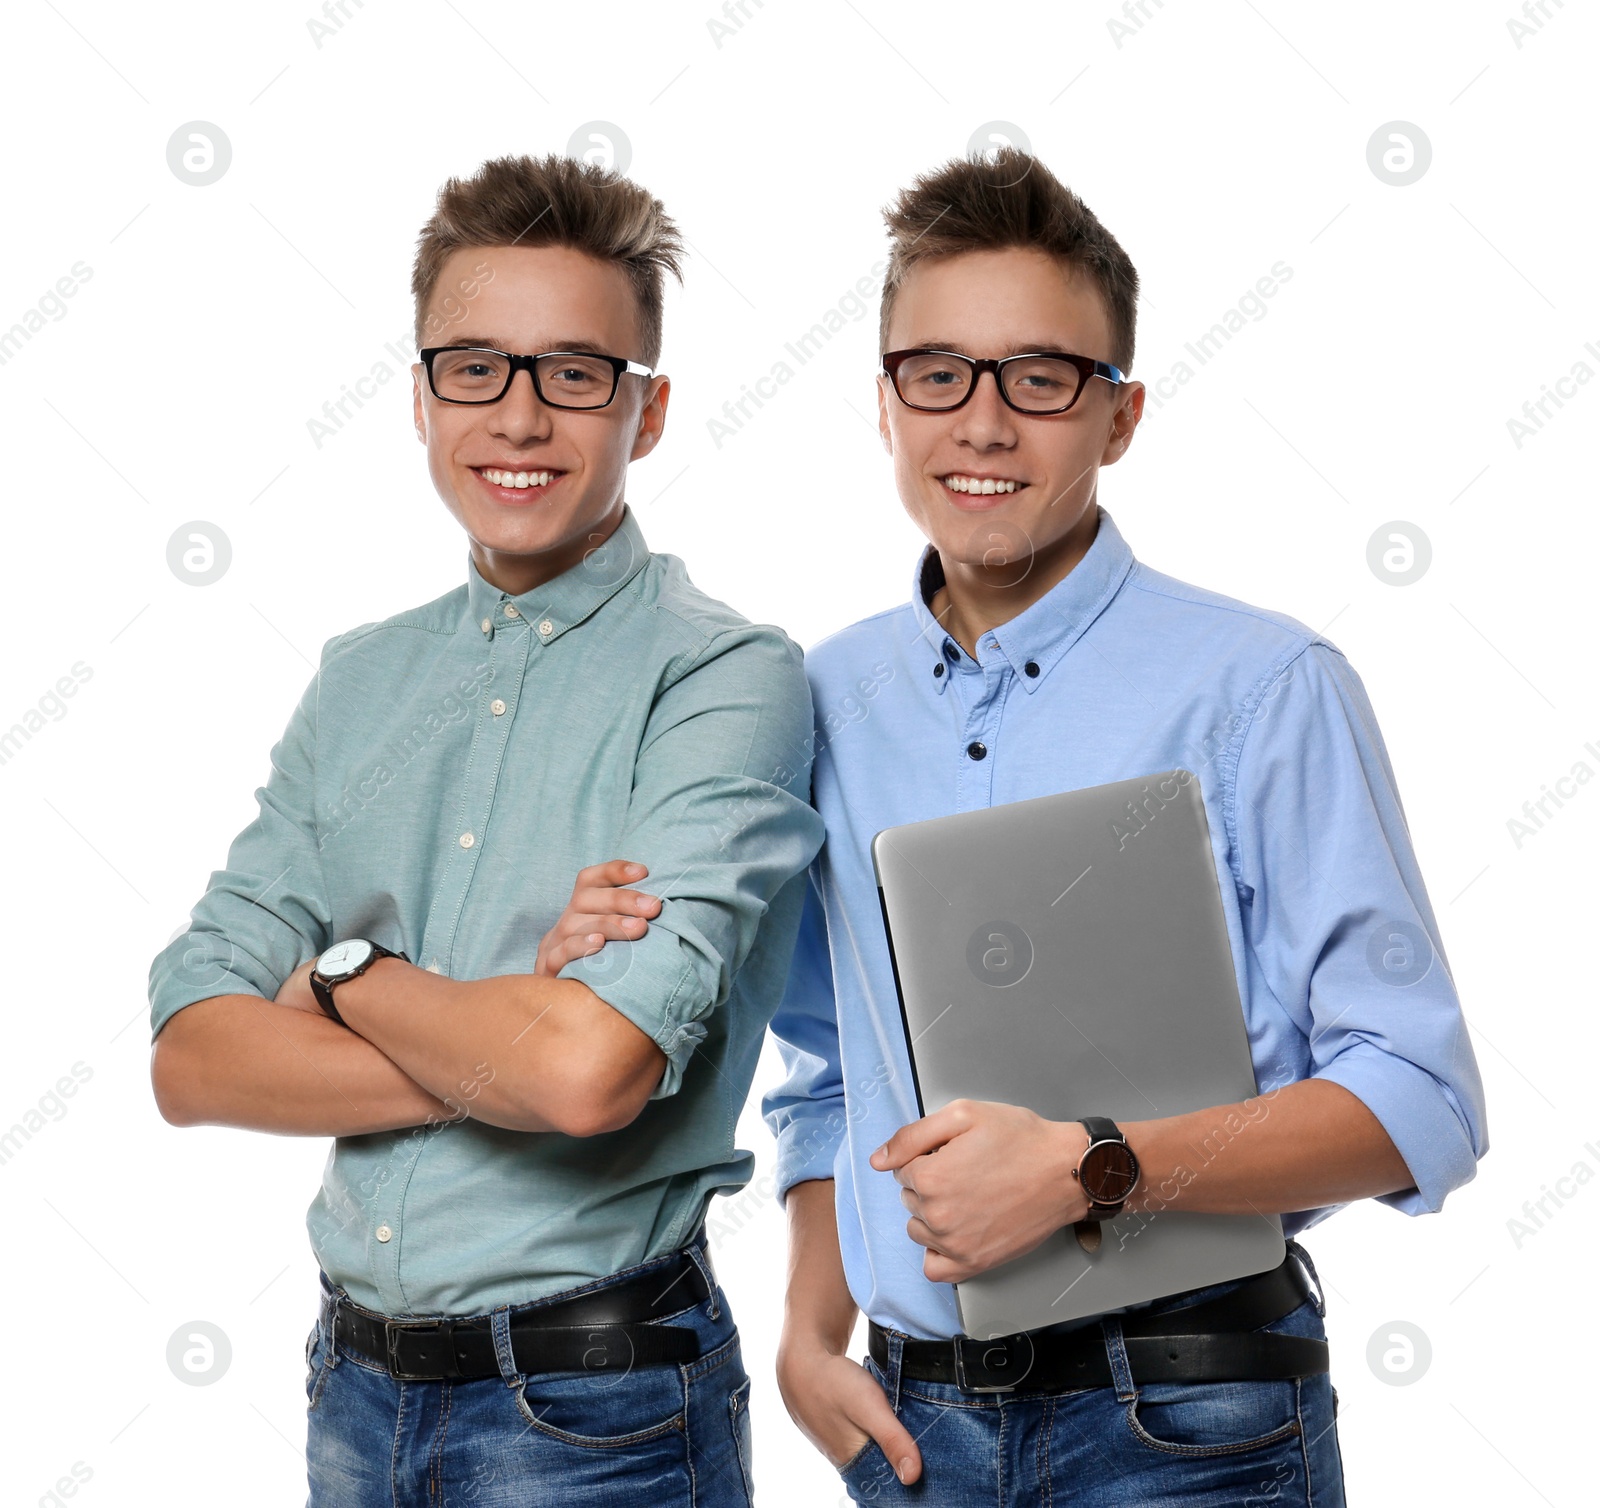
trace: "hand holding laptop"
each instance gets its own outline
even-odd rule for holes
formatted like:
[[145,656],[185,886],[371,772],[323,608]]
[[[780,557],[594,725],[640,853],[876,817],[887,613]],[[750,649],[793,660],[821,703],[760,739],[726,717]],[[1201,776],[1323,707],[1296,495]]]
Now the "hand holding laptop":
[[1081,1123],[1051,1121],[1024,1107],[997,1102],[959,1099],[901,1129],[870,1158],[873,1168],[892,1172],[902,1189],[901,1200],[911,1215],[907,1234],[927,1251],[922,1267],[930,1281],[958,1283],[1029,1252],[1057,1231],[1086,1217],[1089,1200],[1072,1174],[1089,1140]]

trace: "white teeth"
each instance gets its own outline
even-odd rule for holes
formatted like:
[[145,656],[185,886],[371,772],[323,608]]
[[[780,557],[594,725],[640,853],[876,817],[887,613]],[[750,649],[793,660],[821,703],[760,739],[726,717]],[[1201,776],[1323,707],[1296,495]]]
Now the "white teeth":
[[957,475],[944,477],[944,485],[949,489],[957,492],[983,495],[1014,492],[1019,484],[1011,480],[980,479]]
[[491,483],[509,488],[524,489],[534,486],[548,485],[555,474],[548,471],[526,472],[527,471],[511,472],[493,469],[484,469],[481,474]]

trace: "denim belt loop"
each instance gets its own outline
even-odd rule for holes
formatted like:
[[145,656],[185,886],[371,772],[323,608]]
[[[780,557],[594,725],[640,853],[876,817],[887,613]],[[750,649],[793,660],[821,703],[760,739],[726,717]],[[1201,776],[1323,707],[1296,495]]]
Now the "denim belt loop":
[[1131,1403],[1137,1399],[1137,1390],[1133,1381],[1120,1317],[1113,1315],[1102,1316],[1101,1325],[1106,1343],[1111,1371],[1118,1401],[1124,1403]]
[[717,1320],[722,1315],[718,1300],[719,1287],[710,1263],[703,1230],[686,1250],[688,1254],[700,1270],[705,1280],[709,1291],[706,1311],[708,1319]]
[[318,1324],[319,1336],[327,1357],[326,1365],[330,1367],[337,1366],[341,1359],[335,1340],[338,1306],[342,1297],[347,1297],[343,1290],[329,1280],[319,1285],[319,1297]]
[[1318,1273],[1309,1252],[1296,1240],[1290,1239],[1286,1244],[1289,1255],[1298,1261],[1308,1279],[1313,1290],[1313,1300],[1318,1316],[1324,1318],[1326,1313],[1325,1297]]
[[886,1366],[884,1370],[884,1390],[891,1408],[898,1414],[900,1403],[904,1347],[906,1336],[896,1330],[885,1330],[888,1349]]
[[510,1304],[496,1305],[490,1313],[490,1327],[493,1339],[496,1358],[503,1379],[508,1387],[514,1390],[520,1389],[526,1380],[516,1367],[510,1331]]

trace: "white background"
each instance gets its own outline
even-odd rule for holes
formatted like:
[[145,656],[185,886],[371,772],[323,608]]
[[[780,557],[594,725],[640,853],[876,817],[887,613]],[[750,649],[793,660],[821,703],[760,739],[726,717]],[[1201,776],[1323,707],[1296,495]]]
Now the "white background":
[[[1153,384],[1279,260],[1294,274],[1227,347],[1147,418],[1100,492],[1138,556],[1156,568],[1323,627],[1363,676],[1383,726],[1488,1091],[1492,1152],[1441,1214],[1412,1220],[1374,1204],[1346,1209],[1306,1238],[1323,1274],[1351,1502],[1590,1502],[1588,1313],[1600,1183],[1555,1181],[1600,1161],[1589,935],[1600,789],[1585,783],[1520,846],[1506,824],[1579,762],[1600,771],[1600,716],[1592,670],[1595,384],[1580,386],[1520,445],[1506,423],[1581,362],[1600,372],[1594,257],[1594,13],[1557,5],[1517,43],[1504,3],[1168,3],[1114,40],[1111,2],[1043,7],[766,1],[714,38],[711,3],[535,7],[490,0],[357,6],[317,45],[310,1],[233,6],[21,0],[5,19],[7,232],[0,250],[0,333],[83,261],[92,275],[0,367],[6,494],[0,730],[23,718],[80,661],[93,675],[0,765],[10,971],[0,1128],[23,1119],[77,1063],[90,1075],[3,1163],[8,1501],[34,1504],[79,1462],[81,1503],[276,1504],[304,1501],[303,1341],[314,1314],[316,1273],[303,1222],[329,1143],[164,1124],[148,1089],[147,971],[254,810],[253,790],[327,636],[439,595],[465,577],[466,543],[433,492],[410,420],[410,381],[392,381],[319,448],[307,422],[409,336],[411,254],[440,182],[497,154],[565,150],[578,126],[604,120],[693,242],[685,290],[669,293],[665,363],[675,382],[665,443],[630,476],[629,494],[652,548],[684,556],[698,585],[805,644],[906,597],[917,547],[872,426],[875,301],[730,439],[707,427],[884,255],[879,206],[993,120],[1009,121],[1118,236],[1143,276],[1135,375]],[[784,1415],[772,1375],[784,1233],[754,1095],[739,1140],[758,1154],[758,1185],[713,1209],[714,1254],[746,1336],[762,1502],[833,1503],[840,1485]],[[233,1361],[214,1386],[184,1386],[166,1364],[168,1338],[196,1319],[222,1327]],[[1427,534],[1433,564],[1414,585],[1392,586],[1367,565],[1368,538],[1394,520]],[[232,566],[201,589],[168,569],[168,538],[196,519],[227,534]],[[233,159],[217,182],[197,187],[168,168],[168,140],[194,120],[221,128]],[[1368,167],[1368,140],[1398,119],[1432,142],[1428,172],[1400,187]],[[1397,1387],[1367,1363],[1369,1339],[1401,1319],[1426,1333],[1432,1364]],[[1550,1187],[1571,1195],[1519,1235],[1509,1223]]]

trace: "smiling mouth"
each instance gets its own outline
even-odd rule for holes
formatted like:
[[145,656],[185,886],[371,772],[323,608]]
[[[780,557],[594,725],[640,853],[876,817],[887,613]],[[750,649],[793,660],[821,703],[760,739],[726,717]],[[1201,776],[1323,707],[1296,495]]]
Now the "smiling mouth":
[[490,467],[473,467],[472,470],[492,486],[510,491],[528,491],[548,487],[567,473],[558,470],[540,469],[514,471]]
[[977,495],[1008,494],[1023,488],[1028,484],[1011,479],[982,478],[959,473],[945,475],[941,480],[946,489],[954,492]]

